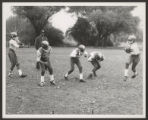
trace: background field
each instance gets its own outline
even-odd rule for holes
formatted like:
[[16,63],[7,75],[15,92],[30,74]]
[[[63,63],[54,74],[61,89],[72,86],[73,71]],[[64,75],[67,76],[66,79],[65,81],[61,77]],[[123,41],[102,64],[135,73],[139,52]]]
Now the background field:
[[[102,68],[97,72],[98,77],[94,79],[86,79],[87,83],[80,83],[78,79],[79,76],[77,67],[74,72],[69,77],[69,81],[65,81],[63,77],[65,73],[69,70],[69,55],[73,48],[53,48],[53,52],[51,55],[51,61],[54,71],[55,78],[57,86],[50,86],[49,81],[49,77],[47,73],[45,78],[46,80],[46,87],[39,87],[38,84],[40,80],[40,72],[35,69],[36,52],[34,48],[21,48],[18,52],[18,58],[21,64],[22,69],[28,76],[25,78],[19,78],[15,68],[13,78],[6,77],[6,114],[68,114],[108,114],[106,115],[114,114],[133,115],[138,114],[138,115],[142,114],[143,106],[142,108],[143,100],[142,89],[143,87],[142,82],[143,84],[142,72],[143,74],[142,63],[142,54],[141,56],[141,60],[137,68],[139,73],[139,76],[126,82],[123,81],[123,77],[125,58],[125,54],[123,50],[107,49],[100,49],[105,56],[105,61],[101,63]],[[84,74],[84,78],[87,77],[92,68],[91,64],[83,57],[81,59],[83,67]],[[10,62],[7,55],[6,64],[6,74],[8,74]],[[97,49],[92,48],[88,48],[87,51],[89,52]]]

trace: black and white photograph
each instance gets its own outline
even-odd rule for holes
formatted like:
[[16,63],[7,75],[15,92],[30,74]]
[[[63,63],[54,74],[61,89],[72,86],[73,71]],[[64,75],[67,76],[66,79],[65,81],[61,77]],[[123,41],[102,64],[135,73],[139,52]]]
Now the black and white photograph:
[[2,52],[3,56],[2,61],[2,117],[5,118],[145,118],[146,116],[146,2],[2,2]]

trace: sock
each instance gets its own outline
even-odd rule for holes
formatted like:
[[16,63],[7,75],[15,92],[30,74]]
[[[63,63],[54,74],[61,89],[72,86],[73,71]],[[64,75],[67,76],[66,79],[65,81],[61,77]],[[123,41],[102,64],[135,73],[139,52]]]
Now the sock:
[[50,81],[54,81],[54,75],[50,75]]
[[125,75],[127,78],[128,74],[128,69],[125,69],[124,73],[124,77]]
[[22,74],[22,70],[20,69],[19,68],[18,72],[21,77]]
[[65,77],[68,77],[68,73],[67,74],[66,72]]
[[80,79],[83,79],[83,73],[80,73]]
[[44,76],[41,76],[41,82],[44,82]]

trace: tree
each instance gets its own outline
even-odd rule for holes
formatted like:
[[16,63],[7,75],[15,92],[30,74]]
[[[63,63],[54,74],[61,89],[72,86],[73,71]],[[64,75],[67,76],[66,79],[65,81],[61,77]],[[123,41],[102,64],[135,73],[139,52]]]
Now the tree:
[[21,41],[26,44],[33,44],[35,37],[35,32],[34,28],[30,22],[26,19],[24,19],[18,16],[12,16],[14,17],[9,17],[11,18],[7,19],[6,24],[6,31],[7,35],[6,40],[8,41],[10,38],[10,33],[15,31],[16,32],[18,33],[20,41]]
[[59,30],[53,27],[51,24],[47,24],[45,27],[45,33],[51,46],[59,46],[63,44],[63,39],[64,39],[62,31]]
[[12,9],[14,13],[18,15],[19,16],[26,18],[30,21],[33,26],[35,30],[37,35],[39,35],[41,30],[41,29],[45,28],[44,27],[48,22],[49,17],[50,17],[56,12],[58,11],[63,7],[59,6],[14,6]]
[[93,42],[90,42],[90,37],[91,33],[90,29],[91,31],[91,26],[87,20],[87,19],[79,17],[76,23],[71,29],[70,31],[72,31],[70,33],[79,44],[89,45]]
[[88,17],[89,21],[93,21],[97,24],[96,25],[98,32],[96,43],[96,45],[97,47],[100,43],[102,47],[103,46],[110,44],[110,43],[109,39],[108,39],[111,34],[115,34],[120,32],[133,33],[137,31],[137,27],[139,20],[137,17],[134,17],[131,15],[129,10],[131,10],[134,8],[132,7],[128,7],[130,9],[127,9],[127,7],[107,7],[106,8],[102,10],[100,9],[98,9],[92,12]]

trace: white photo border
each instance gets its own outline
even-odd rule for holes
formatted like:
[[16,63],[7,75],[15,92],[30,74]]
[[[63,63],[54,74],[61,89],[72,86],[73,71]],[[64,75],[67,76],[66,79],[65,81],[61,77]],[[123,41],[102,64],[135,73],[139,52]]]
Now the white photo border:
[[[2,96],[2,117],[5,118],[145,118],[146,116],[146,4],[145,2],[88,2],[90,3],[86,2],[2,2],[2,55],[3,53],[2,62],[2,72],[3,70],[2,77],[2,91],[3,89]],[[72,115],[55,115],[57,114],[51,115],[44,114],[36,115],[25,114],[19,115],[18,114],[8,115],[6,113],[6,22],[5,11],[7,6],[141,6],[144,8],[145,8],[143,11],[145,14],[144,18],[143,33],[143,114],[141,115]]]

